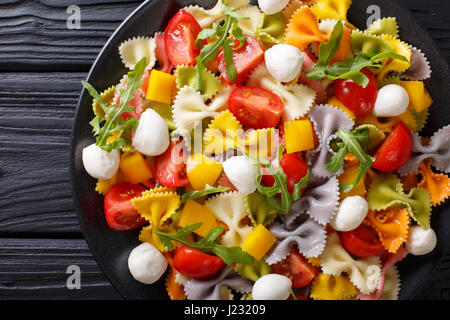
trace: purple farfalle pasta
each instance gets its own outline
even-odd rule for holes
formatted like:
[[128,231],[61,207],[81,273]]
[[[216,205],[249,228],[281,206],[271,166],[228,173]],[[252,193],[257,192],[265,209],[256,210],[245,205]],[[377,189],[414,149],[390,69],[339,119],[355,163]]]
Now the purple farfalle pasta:
[[297,218],[297,220],[293,226],[288,226],[279,222],[275,223],[270,229],[270,231],[278,240],[274,248],[266,258],[266,262],[271,265],[285,259],[288,255],[293,244],[297,245],[299,252],[308,257],[316,257],[320,255],[324,249],[325,245],[326,235],[325,226],[321,225],[304,213]]
[[239,276],[235,271],[227,267],[225,267],[212,278],[207,279],[209,280],[191,279],[184,284],[184,290],[188,300],[221,300],[221,288],[224,287],[230,288],[240,293],[247,293],[251,291],[253,286],[252,282]]
[[405,165],[398,170],[399,174],[403,176],[417,171],[421,162],[426,159],[431,159],[433,166],[438,170],[446,172],[450,172],[450,125],[447,125],[436,132],[431,138],[429,144],[423,145],[421,137],[416,133],[412,133],[413,139],[413,149],[411,157]]
[[328,144],[330,137],[334,135],[339,129],[345,129],[349,130],[353,128],[354,124],[353,120],[349,118],[347,114],[335,107],[327,105],[319,105],[312,110],[309,115],[315,126],[316,132],[319,139],[319,146],[315,149],[308,152],[308,158],[312,174],[319,177],[332,177],[339,173],[332,172],[326,169],[325,166],[332,156],[332,154],[328,148]]
[[404,72],[398,75],[403,79],[415,81],[422,81],[431,77],[432,72],[429,61],[427,59],[420,49],[410,46],[412,52],[411,59],[411,67]]
[[317,222],[325,226],[334,216],[339,203],[339,183],[336,177],[327,178],[323,178],[312,176],[308,182],[308,186],[303,193],[301,198],[294,202],[290,212],[284,217],[284,222],[288,225],[292,224],[299,215],[306,213]]

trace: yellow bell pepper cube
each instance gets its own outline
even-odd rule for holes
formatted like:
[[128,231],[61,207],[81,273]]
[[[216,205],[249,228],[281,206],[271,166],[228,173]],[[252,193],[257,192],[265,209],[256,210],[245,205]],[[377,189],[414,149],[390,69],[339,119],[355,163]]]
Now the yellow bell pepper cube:
[[166,73],[156,70],[152,70],[146,96],[147,99],[150,100],[167,104],[171,105],[172,101],[172,94],[176,84],[176,77],[168,73]]
[[312,123],[308,120],[294,120],[286,122],[284,125],[285,139],[287,153],[291,153],[309,150],[314,148],[314,135]]
[[247,237],[241,245],[241,248],[246,252],[252,256],[257,260],[260,260],[271,248],[277,240],[275,236],[260,223]]
[[205,188],[206,184],[213,185],[219,177],[222,171],[222,165],[214,160],[200,154],[195,155],[191,155],[188,159],[186,165],[187,174],[192,186],[195,190],[202,190]]
[[355,114],[349,109],[339,100],[334,96],[335,97],[330,98],[327,103],[329,105],[334,106],[340,109],[346,113],[352,120],[355,120],[356,118]]
[[214,214],[205,206],[203,206],[195,201],[189,199],[185,204],[182,211],[181,216],[179,223],[179,227],[184,227],[195,223],[202,222],[203,224],[197,229],[193,232],[200,236],[205,237],[210,230],[218,226],[217,220],[215,218]]
[[433,102],[427,90],[426,90],[422,81],[401,81],[401,85],[407,92],[410,100],[410,104],[416,112],[420,112],[430,107]]
[[[338,178],[340,183],[343,184],[352,184],[358,173],[359,165],[359,164],[344,168],[344,170],[342,174]],[[354,196],[359,195],[357,196],[365,197],[365,195],[367,191],[365,185],[365,174],[363,177],[358,183],[350,192],[346,193],[341,193],[341,201],[345,198],[350,196]]]
[[145,181],[153,177],[152,172],[146,159],[139,152],[135,152],[131,154],[124,154],[120,161],[120,168],[123,173],[131,184],[137,184]]

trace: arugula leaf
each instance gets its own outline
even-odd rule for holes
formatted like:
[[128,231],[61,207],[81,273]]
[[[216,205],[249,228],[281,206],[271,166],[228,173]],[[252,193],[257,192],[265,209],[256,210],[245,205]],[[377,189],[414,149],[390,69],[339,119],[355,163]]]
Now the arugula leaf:
[[335,144],[339,149],[335,155],[330,160],[325,167],[328,171],[336,172],[341,168],[344,162],[345,155],[348,153],[355,155],[360,161],[360,165],[357,172],[357,175],[352,184],[340,184],[340,190],[345,193],[349,192],[357,185],[364,175],[370,168],[375,159],[366,153],[367,148],[369,141],[369,128],[359,128],[350,132],[344,129],[340,129],[336,134],[341,141]]
[[176,232],[172,234],[165,233],[158,230],[153,231],[160,237],[162,243],[167,250],[171,250],[174,246],[172,241],[175,241],[200,251],[207,253],[214,254],[221,258],[227,266],[231,266],[234,263],[253,263],[255,259],[238,246],[229,247],[218,244],[216,240],[222,233],[225,229],[221,225],[210,230],[206,236],[201,240],[197,242],[192,242],[187,240],[187,236],[197,229],[204,223],[199,222],[184,227]]
[[[204,85],[203,76],[207,63],[213,60],[221,49],[223,49],[225,63],[226,65],[226,72],[231,81],[235,81],[237,77],[237,71],[233,59],[233,51],[241,48],[245,43],[246,39],[241,28],[239,27],[238,23],[241,18],[235,11],[222,0],[222,9],[225,14],[225,21],[223,25],[213,24],[212,28],[208,29],[203,29],[199,34],[196,41],[196,45],[201,49],[199,56],[196,58],[197,64],[196,86],[195,89],[202,92]],[[213,39],[217,36],[217,40],[211,44],[203,45],[202,40]],[[238,40],[239,42],[239,46],[233,49],[234,42],[233,37]]]
[[[146,58],[142,58],[135,66],[134,70],[128,73],[127,85],[125,89],[120,89],[120,100],[119,105],[109,105],[105,104],[100,94],[96,91],[94,87],[85,81],[82,81],[82,85],[87,89],[90,94],[100,105],[104,111],[107,119],[103,120],[96,116],[90,123],[93,128],[93,132],[96,137],[96,144],[105,151],[110,152],[115,149],[127,150],[132,149],[131,145],[131,131],[136,130],[139,122],[137,118],[127,118],[126,120],[119,118],[121,114],[135,110],[135,107],[130,106],[129,102],[134,98],[134,94],[143,83],[141,79],[145,69],[146,63]],[[109,137],[115,137],[114,141],[109,143],[107,141]]]
[[208,184],[207,184],[204,189],[205,190],[199,190],[195,191],[187,192],[182,195],[181,202],[183,203],[189,200],[194,200],[202,197],[207,195],[221,192],[226,191],[230,189],[229,187],[213,187]]
[[334,27],[328,42],[320,45],[320,48],[318,61],[311,71],[306,73],[307,78],[317,80],[326,79],[331,80],[344,79],[348,79],[352,80],[364,88],[369,84],[369,79],[360,70],[367,67],[381,68],[383,66],[379,62],[384,59],[389,58],[408,62],[408,58],[393,52],[383,52],[379,53],[377,48],[372,49],[369,53],[361,53],[354,58],[350,59],[345,62],[337,62],[332,65],[329,64],[339,47],[343,32],[343,25],[341,21],[338,21]]

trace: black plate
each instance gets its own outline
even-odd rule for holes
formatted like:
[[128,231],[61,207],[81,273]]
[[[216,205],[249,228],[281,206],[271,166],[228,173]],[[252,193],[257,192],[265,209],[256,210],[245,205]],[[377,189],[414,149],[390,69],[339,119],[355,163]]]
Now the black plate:
[[[84,147],[95,142],[88,122],[92,119],[91,96],[83,89],[80,99],[72,135],[72,152],[71,165],[75,206],[85,238],[99,265],[121,295],[128,299],[168,299],[162,279],[156,285],[143,285],[134,280],[128,270],[127,261],[130,251],[139,244],[137,231],[114,231],[108,228],[103,213],[103,198],[94,191],[96,181],[88,176],[83,167],[81,153]],[[379,5],[383,17],[395,16],[399,22],[401,39],[421,49],[431,62],[433,73],[432,78],[426,81],[426,86],[435,101],[431,109],[431,115],[423,134],[428,135],[450,122],[449,104],[450,96],[448,85],[450,81],[448,66],[433,41],[424,29],[416,23],[408,11],[392,1],[384,0],[354,0],[349,15],[349,20],[356,26],[364,29],[369,16],[366,12],[369,5]],[[217,0],[193,1],[169,0],[154,0],[145,2],[126,19],[112,36],[99,55],[90,72],[87,81],[100,90],[116,84],[127,71],[124,67],[118,54],[118,45],[130,37],[142,35],[152,36],[154,32],[163,30],[176,11],[186,5],[196,3],[208,8],[213,6]],[[432,253],[421,257],[408,256],[399,266],[402,282],[401,299],[412,299],[426,283],[443,254],[446,244],[450,243],[450,211],[448,207],[433,208],[432,225],[438,236],[438,246]]]

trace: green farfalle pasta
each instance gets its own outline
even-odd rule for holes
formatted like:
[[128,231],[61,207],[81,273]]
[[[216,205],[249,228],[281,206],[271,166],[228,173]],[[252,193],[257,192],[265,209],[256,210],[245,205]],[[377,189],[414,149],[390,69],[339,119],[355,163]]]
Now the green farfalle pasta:
[[388,76],[390,77],[386,77],[382,80],[378,82],[378,85],[379,89],[380,89],[385,86],[392,84],[401,85],[401,80],[399,77],[395,76]]
[[367,129],[368,131],[368,135],[369,141],[367,147],[367,151],[368,149],[369,153],[374,152],[379,147],[386,137],[384,133],[374,125],[370,124],[362,124],[356,128],[356,130]]
[[385,18],[379,19],[375,21],[367,28],[365,32],[368,34],[373,35],[383,35],[381,34],[389,35],[395,38],[399,38],[399,29],[396,18],[394,17],[387,17],[389,18]]
[[368,199],[369,209],[378,211],[383,210],[393,206],[401,206],[406,207],[412,219],[418,223],[423,229],[430,229],[431,203],[430,195],[427,190],[423,188],[414,188],[407,194],[404,193],[401,181],[395,174],[383,174],[375,179],[369,190]]
[[416,132],[420,132],[425,126],[426,123],[428,119],[429,113],[429,108],[427,108],[420,112],[415,111],[414,108],[410,107],[409,109],[414,118],[416,122]]
[[261,24],[257,29],[255,35],[258,40],[263,42],[270,43],[274,43],[278,44],[283,43],[285,34],[286,25],[286,21],[284,15],[280,12],[272,15],[268,15],[264,14],[262,19]]
[[169,130],[175,130],[176,126],[173,120],[173,114],[171,106],[166,104],[157,102],[152,108],[155,112],[156,112],[164,119],[168,126]]
[[267,226],[273,222],[277,216],[278,212],[267,204],[264,200],[264,196],[257,192],[247,195],[245,200],[249,218],[252,222],[255,227],[260,224]]
[[[197,69],[192,66],[178,66],[175,72],[177,88],[180,89],[187,86],[191,87],[195,89],[196,83]],[[202,95],[207,99],[211,99],[221,88],[221,82],[217,77],[207,70],[203,68],[203,77],[202,75],[203,83],[203,87],[201,91]]]
[[272,272],[272,270],[271,266],[266,263],[262,258],[261,260],[257,260],[250,264],[241,263],[237,263],[234,270],[241,276],[254,282],[256,282],[259,278]]
[[361,53],[368,53],[375,49],[376,49],[378,53],[388,52],[392,52],[393,48],[384,40],[381,37],[368,34],[359,30],[353,30],[351,37],[352,49],[354,54],[357,55]]

